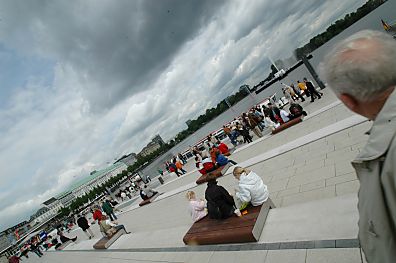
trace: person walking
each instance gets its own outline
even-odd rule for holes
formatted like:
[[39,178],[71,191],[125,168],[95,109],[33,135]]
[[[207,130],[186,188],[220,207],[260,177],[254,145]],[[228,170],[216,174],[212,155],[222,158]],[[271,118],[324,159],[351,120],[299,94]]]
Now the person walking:
[[299,89],[294,86],[294,84],[291,84],[290,87],[294,92],[297,99],[296,100],[299,98],[299,100],[300,98],[303,103],[305,100],[303,97],[303,95],[302,97],[300,93],[301,91]]
[[102,206],[102,210],[110,217],[110,219],[114,221],[118,219],[117,218],[115,214],[114,213],[113,208],[109,201],[107,199],[103,202]]
[[232,135],[231,130],[228,126],[224,125],[223,128],[224,133],[227,135],[234,147],[238,144],[237,143],[235,139]]
[[252,130],[259,138],[263,137],[261,131],[258,126],[261,120],[255,114],[250,111],[247,116],[248,125],[249,125]]
[[98,220],[99,221],[101,220],[102,214],[101,207],[99,205],[95,205],[94,207],[93,218],[94,221]]
[[310,95],[309,91],[306,86],[305,83],[301,82],[300,81],[299,79],[297,82],[297,84],[298,88],[302,91],[300,92],[303,92],[307,98],[311,96]]
[[35,239],[32,243],[31,241],[30,248],[30,250],[35,253],[38,257],[42,257],[43,255],[43,253],[42,253],[38,243]]
[[321,65],[321,75],[344,105],[354,112],[373,121],[367,142],[352,163],[360,183],[358,197],[359,223],[359,236],[360,243],[368,263],[390,263],[396,261],[396,139],[396,41],[390,36],[382,32],[370,30],[365,30],[354,34],[336,45],[325,57]]
[[178,170],[179,170],[183,173],[181,174],[186,174],[187,172],[187,171],[183,169],[183,165],[181,161],[179,160],[174,159],[175,164]]
[[79,216],[77,220],[77,224],[83,231],[87,236],[90,240],[93,236],[94,238],[94,235],[91,229],[87,219],[86,218],[83,214],[79,214]]
[[249,132],[246,128],[246,127],[242,125],[238,122],[236,122],[236,126],[238,131],[238,133],[242,135],[244,140],[244,143],[250,143],[252,142],[252,138],[249,133]]
[[314,100],[317,96],[318,99],[321,99],[321,95],[319,93],[316,89],[312,82],[307,80],[307,78],[304,78],[303,80],[311,96],[311,102],[314,102]]

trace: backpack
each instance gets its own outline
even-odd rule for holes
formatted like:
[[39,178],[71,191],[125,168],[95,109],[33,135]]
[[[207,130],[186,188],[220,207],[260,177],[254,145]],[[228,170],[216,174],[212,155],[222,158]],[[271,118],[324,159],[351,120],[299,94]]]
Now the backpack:
[[219,207],[213,200],[209,199],[207,201],[207,206],[209,218],[216,219],[220,219],[222,218],[222,214],[220,209]]

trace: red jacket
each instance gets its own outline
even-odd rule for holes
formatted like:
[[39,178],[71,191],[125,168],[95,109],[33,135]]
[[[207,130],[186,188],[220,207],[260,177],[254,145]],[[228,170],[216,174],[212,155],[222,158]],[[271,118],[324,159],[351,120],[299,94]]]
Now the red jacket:
[[93,214],[93,219],[96,220],[100,221],[102,217],[102,213],[98,208]]
[[215,147],[214,147],[210,150],[210,154],[212,162],[215,163],[216,161],[216,155],[217,151],[219,153],[221,153],[219,149]]
[[227,145],[223,143],[220,143],[218,147],[218,148],[223,155],[229,153],[229,149]]

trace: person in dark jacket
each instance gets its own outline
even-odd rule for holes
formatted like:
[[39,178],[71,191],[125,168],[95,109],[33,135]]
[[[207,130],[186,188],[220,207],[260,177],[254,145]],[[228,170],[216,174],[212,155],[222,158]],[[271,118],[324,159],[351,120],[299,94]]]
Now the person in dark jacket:
[[235,207],[235,203],[233,198],[227,191],[224,187],[217,185],[217,181],[215,179],[208,181],[207,186],[205,193],[205,198],[208,204],[208,214],[210,218],[217,219],[225,219],[231,217],[234,213],[238,216],[242,216],[241,215],[240,211]]
[[312,82],[307,80],[307,78],[304,78],[303,80],[310,94],[311,98],[311,102],[314,102],[314,100],[317,96],[318,99],[321,99],[321,95],[319,93],[315,88]]
[[299,117],[302,116],[307,116],[307,114],[304,110],[302,106],[296,103],[291,103],[289,110],[290,114],[290,116],[289,114],[290,119],[294,119]]
[[62,231],[58,231],[58,234],[60,238],[61,243],[65,243],[71,240],[71,241],[75,242],[77,240],[77,236],[73,238],[69,238],[65,236],[64,235]]
[[270,118],[273,122],[283,124],[283,122],[280,113],[280,109],[276,106],[271,103],[268,104],[269,109],[268,113]]
[[102,208],[105,213],[109,216],[112,221],[118,220],[117,219],[117,218],[115,214],[114,213],[113,208],[109,201],[107,200],[105,200],[102,205]]
[[93,236],[94,238],[94,235],[91,229],[90,230],[90,226],[88,222],[88,221],[83,214],[80,214],[77,220],[77,224],[84,232],[88,237],[90,240]]

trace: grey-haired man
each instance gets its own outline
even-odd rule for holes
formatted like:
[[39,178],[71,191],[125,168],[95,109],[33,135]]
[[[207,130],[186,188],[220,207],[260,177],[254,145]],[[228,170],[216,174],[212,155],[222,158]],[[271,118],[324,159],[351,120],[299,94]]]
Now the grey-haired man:
[[359,239],[368,262],[388,263],[396,262],[396,145],[396,41],[390,36],[381,32],[366,30],[354,34],[337,45],[326,57],[321,66],[321,70],[324,78],[341,101],[351,110],[373,121],[369,139],[365,147],[352,163],[357,173],[360,182],[359,197]]

